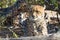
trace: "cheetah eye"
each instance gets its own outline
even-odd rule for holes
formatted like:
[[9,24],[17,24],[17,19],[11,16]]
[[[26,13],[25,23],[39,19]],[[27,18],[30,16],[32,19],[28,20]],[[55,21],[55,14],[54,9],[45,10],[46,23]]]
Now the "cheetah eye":
[[38,13],[40,11],[35,11]]

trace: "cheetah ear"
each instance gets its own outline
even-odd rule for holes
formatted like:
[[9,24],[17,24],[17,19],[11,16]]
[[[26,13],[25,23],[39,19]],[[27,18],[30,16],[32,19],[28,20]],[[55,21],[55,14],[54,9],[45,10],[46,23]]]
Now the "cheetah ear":
[[44,5],[44,9],[46,9],[46,5]]

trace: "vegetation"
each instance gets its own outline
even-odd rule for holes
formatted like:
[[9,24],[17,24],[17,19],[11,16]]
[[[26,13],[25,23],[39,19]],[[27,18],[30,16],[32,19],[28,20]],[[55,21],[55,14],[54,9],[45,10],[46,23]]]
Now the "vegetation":
[[6,8],[11,6],[18,0],[1,0],[0,3],[0,8]]

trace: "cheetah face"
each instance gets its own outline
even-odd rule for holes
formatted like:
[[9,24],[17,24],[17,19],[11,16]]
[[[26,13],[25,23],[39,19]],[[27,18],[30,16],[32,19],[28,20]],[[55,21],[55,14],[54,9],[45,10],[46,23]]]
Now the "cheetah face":
[[31,19],[34,20],[41,19],[43,17],[44,13],[44,7],[37,5],[33,5],[31,6],[32,10],[31,16],[32,14]]

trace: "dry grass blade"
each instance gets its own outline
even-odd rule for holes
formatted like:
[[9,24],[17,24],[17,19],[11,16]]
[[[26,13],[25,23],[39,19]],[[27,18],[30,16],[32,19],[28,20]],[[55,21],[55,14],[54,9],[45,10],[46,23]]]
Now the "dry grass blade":
[[18,38],[18,35],[13,31],[9,28],[8,29],[14,34],[12,35],[16,38]]

